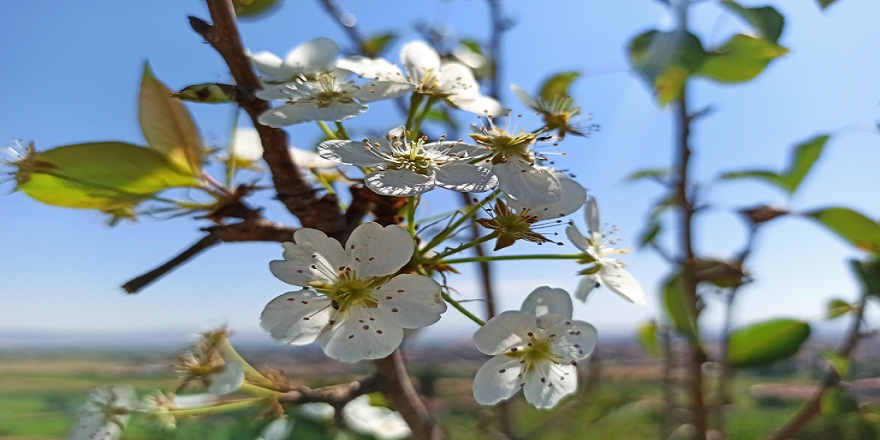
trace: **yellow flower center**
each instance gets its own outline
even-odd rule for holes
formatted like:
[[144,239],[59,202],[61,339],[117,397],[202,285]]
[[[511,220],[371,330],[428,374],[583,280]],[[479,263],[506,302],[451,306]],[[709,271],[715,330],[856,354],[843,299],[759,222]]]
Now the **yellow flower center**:
[[551,346],[552,338],[539,338],[530,333],[529,342],[525,347],[512,349],[505,355],[519,359],[523,362],[524,371],[528,372],[534,368],[537,364],[548,361],[557,364],[564,358],[553,352]]
[[365,279],[357,277],[355,273],[349,270],[344,270],[335,283],[328,285],[321,283],[321,285],[315,285],[317,290],[332,300],[333,306],[339,310],[344,311],[352,307],[362,307],[373,308],[377,307],[378,303],[372,295],[378,281],[374,278]]

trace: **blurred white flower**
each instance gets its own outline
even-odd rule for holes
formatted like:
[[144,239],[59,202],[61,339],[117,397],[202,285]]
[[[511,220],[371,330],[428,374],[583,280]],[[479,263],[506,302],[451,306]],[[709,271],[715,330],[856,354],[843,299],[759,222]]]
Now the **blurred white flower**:
[[134,388],[128,384],[122,385],[99,386],[90,393],[82,414],[76,422],[73,429],[66,439],[71,440],[110,440],[120,438],[133,408],[136,396]]
[[300,404],[297,409],[300,414],[310,419],[318,421],[327,421],[333,418],[335,411],[332,405],[322,402],[315,402],[311,403]]
[[442,141],[427,143],[425,138],[408,141],[403,126],[391,130],[385,138],[375,139],[366,139],[362,142],[346,140],[332,140],[321,143],[317,148],[321,157],[345,164],[377,169],[365,175],[364,181],[367,187],[379,194],[393,196],[410,196],[426,192],[437,187],[463,192],[485,192],[497,184],[496,178],[488,169],[470,164],[465,160],[481,152],[479,147],[461,142]]
[[284,282],[307,288],[299,291],[286,293],[270,301],[261,315],[261,325],[274,338],[287,344],[302,345],[318,340],[328,357],[347,362],[382,358],[392,353],[402,342],[404,328],[417,328],[430,325],[438,321],[447,307],[440,295],[441,287],[435,280],[423,275],[402,274],[391,277],[409,261],[415,248],[412,237],[403,229],[395,225],[384,227],[372,222],[357,226],[343,248],[339,242],[314,229],[304,228],[296,231],[293,242],[284,243],[284,260],[273,260],[270,265],[273,274]]
[[579,249],[585,253],[585,262],[592,265],[578,274],[585,275],[580,281],[575,291],[575,297],[584,302],[588,294],[596,287],[604,285],[627,301],[642,304],[646,303],[644,292],[636,279],[623,269],[624,265],[621,261],[609,256],[629,252],[625,249],[616,249],[612,247],[615,241],[606,239],[610,233],[602,233],[598,206],[594,197],[589,197],[584,210],[586,222],[588,229],[588,237],[584,236],[573,224],[567,226],[566,233],[570,241]]
[[359,115],[367,110],[366,103],[399,97],[413,89],[412,85],[389,81],[375,80],[358,86],[354,81],[345,81],[348,71],[337,69],[334,63],[339,50],[335,42],[326,38],[316,38],[294,49],[283,60],[271,53],[261,52],[251,56],[252,64],[261,73],[263,81],[262,90],[255,93],[260,99],[285,101],[284,105],[265,111],[259,118],[260,123],[274,127],[279,127],[311,121],[341,121]]
[[400,54],[400,61],[406,71],[405,76],[396,65],[383,59],[372,59],[361,57],[354,57],[340,60],[336,66],[364,77],[410,85],[415,87],[414,93],[433,95],[460,109],[481,115],[501,115],[506,111],[497,100],[480,94],[479,86],[471,69],[459,62],[441,62],[439,54],[427,44],[421,41],[415,41],[403,45]]
[[[258,132],[252,128],[237,128],[230,143],[230,156],[240,162],[248,164],[258,161],[262,158],[263,152],[263,147]],[[337,167],[337,163],[320,157],[317,153],[292,146],[288,148],[295,164],[299,167],[305,169],[312,169],[317,170]]]
[[236,391],[240,388],[244,381],[245,376],[244,371],[244,366],[241,362],[233,360],[225,360],[224,358],[225,363],[220,371],[212,373],[209,377],[210,383],[208,389],[209,393],[216,395],[221,395],[231,393]]
[[284,417],[274,420],[266,425],[263,429],[260,434],[255,440],[286,440],[290,435],[294,426],[294,422]]
[[564,290],[543,286],[534,290],[524,301],[520,311],[506,311],[492,318],[474,334],[474,344],[479,351],[493,356],[479,368],[473,381],[474,395],[477,402],[484,405],[490,405],[509,398],[522,389],[528,402],[538,408],[546,409],[555,406],[561,398],[574,392],[577,386],[576,361],[589,356],[596,344],[596,329],[591,325],[582,321],[571,320],[572,304],[569,294]]
[[198,408],[209,406],[217,402],[217,396],[212,394],[201,394],[183,395],[179,396],[172,394],[167,395],[159,390],[144,397],[140,406],[140,410],[146,413],[147,419],[161,428],[169,430],[176,429],[177,418],[170,411]]
[[400,414],[386,407],[374,406],[370,404],[370,399],[368,395],[362,395],[349,402],[342,410],[343,420],[348,427],[361,434],[369,435],[382,440],[395,440],[407,438],[411,435],[411,430]]

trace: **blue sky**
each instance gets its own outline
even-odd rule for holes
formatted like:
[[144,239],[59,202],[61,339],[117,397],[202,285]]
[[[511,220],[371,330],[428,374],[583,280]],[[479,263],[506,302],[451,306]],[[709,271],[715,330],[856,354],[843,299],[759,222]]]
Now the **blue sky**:
[[[749,84],[724,86],[697,81],[691,92],[695,108],[711,105],[716,111],[694,130],[694,174],[706,183],[712,205],[697,221],[698,248],[707,256],[723,257],[741,246],[745,229],[732,210],[764,203],[786,205],[796,210],[835,205],[852,207],[874,218],[879,215],[880,139],[873,125],[880,115],[880,62],[878,58],[880,4],[872,0],[842,0],[823,14],[812,1],[776,2],[788,21],[781,41],[791,52]],[[196,330],[206,323],[227,323],[242,330],[256,330],[263,306],[290,288],[270,275],[267,262],[281,256],[280,245],[261,243],[223,245],[204,254],[134,297],[122,294],[119,284],[167,260],[199,238],[200,223],[186,218],[163,221],[146,218],[110,229],[99,214],[40,205],[6,183],[0,201],[0,331],[21,330],[129,332],[175,329]],[[0,52],[5,57],[0,73],[0,145],[11,144],[13,137],[35,142],[39,150],[85,141],[120,140],[143,144],[136,117],[136,99],[142,63],[148,59],[158,77],[175,89],[200,82],[227,81],[227,73],[218,55],[188,28],[187,15],[209,17],[201,1],[159,2],[96,1],[85,8],[75,2],[38,0],[30,2],[0,2]],[[629,39],[650,27],[669,27],[669,19],[657,2],[646,0],[597,1],[505,1],[506,12],[517,24],[505,37],[503,81],[534,91],[545,77],[557,71],[580,70],[585,74],[572,88],[576,100],[603,129],[588,139],[572,138],[559,147],[568,154],[556,164],[571,170],[601,203],[603,220],[617,226],[624,246],[634,247],[642,223],[660,189],[648,183],[625,184],[624,177],[640,168],[668,166],[672,157],[672,113],[656,107],[649,92],[628,69],[624,50]],[[844,261],[859,253],[804,219],[788,218],[766,226],[749,268],[757,281],[743,291],[736,315],[739,323],[781,314],[812,319],[820,317],[828,297],[854,298],[855,285]],[[489,27],[485,3],[475,1],[373,2],[343,1],[365,35],[392,30],[402,36],[387,57],[396,60],[399,44],[419,37],[412,25],[419,22],[445,23],[451,36],[487,41]],[[288,1],[274,16],[241,24],[244,43],[253,51],[268,50],[280,54],[318,35],[333,38],[345,49],[350,43],[315,1]],[[648,292],[649,307],[627,304],[605,289],[595,293],[574,315],[595,323],[601,333],[628,331],[657,313],[656,288],[669,268],[651,251],[637,251],[624,258]],[[825,131],[834,134],[823,158],[792,201],[773,188],[750,182],[711,182],[724,170],[783,168],[793,145]],[[503,309],[515,308],[532,288],[543,285],[573,289],[577,282],[574,263],[537,264],[529,262],[496,267]],[[707,46],[720,44],[731,32],[742,29],[737,19],[706,2],[694,9],[693,24]],[[195,105],[190,107],[208,144],[224,146],[230,130],[231,110],[224,106]],[[364,117],[347,122],[348,132],[382,131],[399,124],[389,103],[378,103]],[[462,332],[474,326],[450,310],[433,332]],[[314,127],[296,126],[289,130],[294,145],[312,147]],[[465,299],[477,297],[476,282],[464,275],[452,280]],[[288,213],[272,205],[266,214],[281,222],[293,222]],[[710,301],[707,322],[717,325],[721,316],[718,302]],[[442,211],[448,195],[425,201],[432,214]],[[503,103],[528,114],[507,92]],[[537,253],[548,249],[519,245],[516,251]],[[538,121],[526,115],[519,123],[527,130]]]

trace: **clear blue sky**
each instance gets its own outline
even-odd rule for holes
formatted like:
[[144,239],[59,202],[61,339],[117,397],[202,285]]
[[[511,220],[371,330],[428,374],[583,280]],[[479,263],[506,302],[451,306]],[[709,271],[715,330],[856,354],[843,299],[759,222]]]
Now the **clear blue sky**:
[[[0,331],[25,330],[126,332],[181,328],[181,336],[205,323],[228,322],[233,328],[256,330],[263,305],[291,287],[271,277],[267,262],[282,255],[279,244],[230,244],[213,249],[135,296],[125,296],[118,285],[165,261],[198,239],[201,223],[186,219],[159,221],[147,218],[110,229],[99,214],[44,206],[16,192],[8,181],[0,198]],[[824,157],[790,205],[794,210],[834,205],[850,206],[875,218],[880,214],[880,172],[880,136],[869,130],[880,114],[880,64],[878,60],[880,3],[873,0],[842,0],[823,14],[812,1],[776,2],[788,21],[781,42],[792,51],[751,84],[726,86],[696,82],[692,96],[695,107],[712,105],[717,111],[697,125],[694,135],[696,176],[708,182],[722,171],[761,168],[778,169],[785,165],[792,145],[822,132],[836,132]],[[149,60],[157,76],[174,88],[202,82],[227,81],[227,73],[217,54],[189,29],[186,15],[209,16],[202,2],[126,2],[100,0],[83,7],[81,2],[37,0],[29,2],[0,2],[0,51],[4,58],[0,74],[0,145],[10,144],[13,137],[34,141],[39,149],[94,140],[120,140],[143,144],[136,117],[136,99],[142,63]],[[657,109],[648,91],[627,68],[624,48],[631,37],[651,27],[669,26],[669,20],[656,1],[636,0],[600,1],[505,1],[506,12],[517,25],[504,39],[504,81],[534,91],[546,75],[559,71],[580,70],[586,74],[572,88],[577,101],[603,128],[589,139],[572,138],[561,145],[568,154],[557,166],[570,169],[600,202],[604,221],[618,225],[623,246],[634,247],[641,224],[660,190],[648,183],[624,184],[623,177],[641,168],[666,166],[671,161],[671,111]],[[750,268],[757,281],[743,292],[737,314],[740,323],[778,314],[818,319],[829,296],[854,297],[854,283],[844,260],[859,253],[807,221],[790,218],[767,226]],[[369,34],[392,30],[403,36],[388,56],[396,60],[399,44],[419,37],[412,25],[418,22],[446,23],[452,36],[488,40],[488,17],[484,1],[342,1],[357,18],[362,33]],[[709,187],[713,207],[698,219],[699,248],[708,255],[720,257],[741,246],[745,230],[731,209],[763,203],[789,204],[779,191],[752,182],[721,183]],[[288,1],[276,15],[240,26],[245,43],[253,51],[268,50],[281,54],[309,39],[326,35],[348,48],[348,40],[315,1]],[[627,304],[605,289],[595,292],[586,306],[576,306],[576,317],[593,322],[603,332],[627,331],[657,313],[656,289],[667,268],[655,254],[646,250],[624,257],[649,294],[649,307]],[[573,263],[499,265],[497,277],[503,308],[515,308],[532,288],[543,285],[573,289],[577,282]],[[719,43],[741,24],[706,1],[696,8],[692,22],[708,46]],[[190,106],[209,145],[223,146],[228,136],[231,111],[226,106]],[[382,130],[398,124],[389,105],[377,104],[363,117],[348,122],[349,131]],[[473,330],[472,325],[450,310],[434,332]],[[298,126],[289,130],[294,144],[310,148],[314,129]],[[475,281],[461,275],[452,281],[467,299],[478,296]],[[720,306],[710,300],[708,322],[718,325]],[[274,206],[267,212],[274,220],[291,222],[289,215]],[[504,103],[526,113],[508,92]],[[521,252],[547,251],[546,247],[517,246]],[[429,202],[440,213],[445,198]],[[839,129],[855,125],[867,130]]]

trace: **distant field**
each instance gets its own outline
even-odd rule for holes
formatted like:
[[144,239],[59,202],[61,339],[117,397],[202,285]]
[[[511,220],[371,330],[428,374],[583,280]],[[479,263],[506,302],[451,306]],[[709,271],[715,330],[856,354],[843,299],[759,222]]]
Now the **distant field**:
[[[142,393],[173,387],[174,379],[168,368],[170,353],[43,353],[38,355],[0,354],[0,439],[61,439],[65,437],[89,390],[97,384],[131,383]],[[663,405],[656,366],[603,366],[601,387],[581,387],[580,394],[567,400],[552,412],[535,410],[517,399],[514,409],[517,427],[523,439],[560,440],[656,439],[663,419]],[[470,378],[478,363],[413,367],[413,374],[422,380],[423,389],[432,395],[432,409],[453,439],[488,439],[482,426],[490,416],[489,412],[474,403],[470,394]],[[756,383],[781,379],[740,375],[734,386],[735,409],[728,412],[729,428],[728,439],[759,440],[786,419],[796,409],[796,403],[784,401],[758,402],[746,393],[748,386]],[[142,419],[134,418],[126,431],[125,440],[161,439],[249,439],[256,428],[248,420],[248,413],[238,417],[218,417],[180,421],[178,430],[161,432],[150,426]],[[283,367],[294,382],[315,385],[358,376],[359,371],[311,365],[294,364]],[[291,439],[330,439],[325,428],[313,429],[303,422]],[[828,440],[869,440],[877,437],[842,437]],[[685,413],[673,414],[684,419]],[[814,435],[808,439],[825,439]]]

